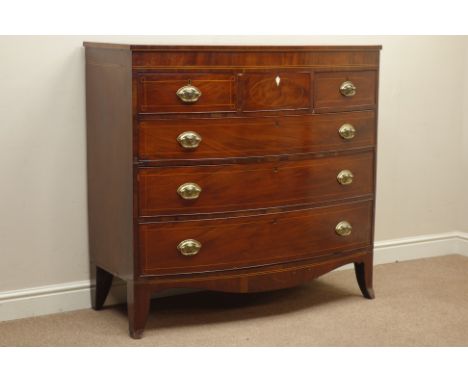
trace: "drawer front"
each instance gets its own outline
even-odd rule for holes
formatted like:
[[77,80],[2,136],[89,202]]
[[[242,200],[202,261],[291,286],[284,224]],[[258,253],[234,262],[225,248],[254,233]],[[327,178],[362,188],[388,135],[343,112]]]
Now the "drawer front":
[[230,73],[218,74],[183,73],[177,74],[144,74],[138,76],[138,110],[143,113],[188,112],[234,111],[236,107],[236,76]]
[[[272,155],[338,150],[360,147],[371,146],[375,145],[375,112],[350,112],[348,113],[334,114],[247,118],[170,120],[151,120],[141,121],[139,125],[139,158],[143,160],[185,159],[189,160]],[[352,138],[346,139],[339,135],[339,129],[346,124],[351,124],[355,132]],[[202,141],[190,140],[193,131]]]
[[[221,270],[284,262],[290,260],[308,258],[322,254],[363,247],[371,244],[371,229],[372,201],[336,206],[245,217],[179,222],[143,224],[139,226],[140,270],[142,275],[171,274]],[[345,221],[351,225],[351,232],[345,222],[341,224],[341,234],[349,234],[341,237],[336,231],[337,225]]]
[[139,196],[140,216],[205,213],[221,212],[303,204],[334,200],[373,193],[373,152],[303,160],[246,164],[195,166],[157,168],[144,168],[139,170]]
[[272,72],[268,73],[247,73],[242,76],[243,97],[242,104],[242,110],[247,111],[289,110],[300,109],[307,109],[311,107],[311,80],[310,73],[284,72]]
[[315,78],[315,109],[318,111],[329,111],[367,109],[375,108],[376,102],[377,71],[355,71],[353,72],[332,72],[316,73]]

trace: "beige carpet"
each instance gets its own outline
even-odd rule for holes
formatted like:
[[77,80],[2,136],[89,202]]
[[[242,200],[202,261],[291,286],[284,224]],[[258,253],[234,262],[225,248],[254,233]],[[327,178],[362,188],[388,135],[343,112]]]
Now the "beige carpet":
[[144,339],[138,340],[128,338],[125,306],[113,306],[96,313],[91,309],[0,323],[0,345],[7,346],[468,346],[468,257],[454,255],[449,256],[375,266],[374,281],[376,300],[367,300],[361,297],[352,269],[331,273],[298,288],[274,292],[249,295],[239,295],[205,292],[154,300]]

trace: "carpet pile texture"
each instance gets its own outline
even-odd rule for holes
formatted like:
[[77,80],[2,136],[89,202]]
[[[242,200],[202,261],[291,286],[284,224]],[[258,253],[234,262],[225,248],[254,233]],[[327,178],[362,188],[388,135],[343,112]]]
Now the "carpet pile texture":
[[123,305],[107,307],[98,312],[90,309],[4,322],[0,322],[0,346],[468,346],[468,257],[452,255],[375,266],[374,274],[375,300],[366,300],[360,294],[353,270],[344,270],[330,273],[297,288],[272,292],[245,295],[204,292],[154,299],[143,340],[133,340],[128,336],[126,309]]

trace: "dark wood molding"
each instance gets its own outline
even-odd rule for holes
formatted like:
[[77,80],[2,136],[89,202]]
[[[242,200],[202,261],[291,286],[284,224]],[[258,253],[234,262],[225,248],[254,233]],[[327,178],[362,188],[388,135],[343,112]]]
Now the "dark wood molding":
[[89,48],[112,49],[140,51],[226,51],[230,52],[234,51],[253,52],[285,52],[308,51],[326,52],[333,51],[373,51],[382,49],[382,45],[335,45],[331,46],[315,45],[288,45],[284,46],[278,45],[194,45],[154,45],[132,44],[119,44],[113,43],[91,42],[85,41],[82,46]]

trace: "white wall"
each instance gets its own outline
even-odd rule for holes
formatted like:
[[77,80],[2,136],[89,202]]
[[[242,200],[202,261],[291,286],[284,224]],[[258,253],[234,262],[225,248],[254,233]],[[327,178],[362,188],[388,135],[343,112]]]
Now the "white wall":
[[[70,36],[66,37],[0,37],[0,176],[0,291],[86,280],[88,276],[86,205],[84,76],[83,40],[117,42],[184,44],[382,44],[380,96],[376,240],[383,240],[464,229],[468,232],[466,193],[468,189],[468,177],[460,176],[468,171],[468,117],[467,113],[468,75],[468,37],[277,37],[273,36],[241,37],[117,37]],[[465,78],[465,99],[460,78]]]
[[386,39],[382,58],[380,94],[376,235],[378,240],[457,230],[456,210],[459,202],[460,190],[458,186],[459,170],[462,89],[459,78],[463,75],[464,41],[460,38],[408,38],[396,37]]
[[88,278],[85,164],[85,124],[83,55],[80,46],[81,38],[25,37],[0,37],[0,143],[0,291],[83,279]]
[[464,92],[462,101],[463,103],[462,107],[463,113],[461,144],[461,167],[458,174],[459,182],[462,186],[460,198],[458,200],[459,219],[458,226],[461,231],[468,232],[468,36],[465,39],[465,57],[464,64],[465,68],[464,77]]

